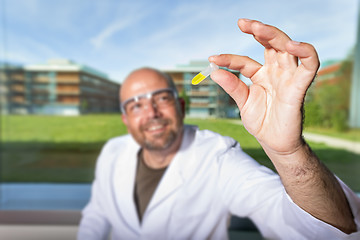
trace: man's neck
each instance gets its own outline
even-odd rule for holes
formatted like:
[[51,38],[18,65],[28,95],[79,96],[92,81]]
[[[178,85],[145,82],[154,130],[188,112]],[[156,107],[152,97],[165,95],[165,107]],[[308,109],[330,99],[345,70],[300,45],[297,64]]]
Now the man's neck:
[[144,149],[142,151],[144,161],[147,166],[154,169],[158,169],[167,167],[171,162],[174,157],[178,151],[181,145],[183,136],[183,131],[178,137],[174,143],[168,148],[160,150],[156,150]]

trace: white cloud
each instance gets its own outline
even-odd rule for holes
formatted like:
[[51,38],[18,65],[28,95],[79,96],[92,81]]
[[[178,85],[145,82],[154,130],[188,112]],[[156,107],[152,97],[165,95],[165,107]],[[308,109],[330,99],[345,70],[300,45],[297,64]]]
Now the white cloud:
[[14,62],[23,63],[34,63],[43,62],[50,58],[58,58],[62,55],[52,47],[48,42],[44,41],[40,41],[36,39],[32,36],[20,35],[12,33],[7,33],[5,37],[7,44],[6,48],[2,55],[4,56],[5,60]]
[[116,33],[132,25],[135,21],[135,19],[133,18],[130,18],[126,19],[119,19],[105,27],[98,35],[92,38],[91,38],[90,42],[97,48],[101,48],[106,40],[110,38]]
[[131,2],[133,3],[125,2],[120,2],[123,4],[114,4],[114,10],[109,11],[113,13],[112,15],[116,16],[115,20],[105,24],[100,32],[90,39],[90,43],[96,48],[98,49],[103,47],[105,43],[111,39],[117,34],[123,30],[134,28],[132,27],[137,26],[140,28],[145,26],[141,22],[142,26],[138,26],[138,24],[140,22],[145,18],[151,14],[154,9],[154,6],[145,7],[141,2]]

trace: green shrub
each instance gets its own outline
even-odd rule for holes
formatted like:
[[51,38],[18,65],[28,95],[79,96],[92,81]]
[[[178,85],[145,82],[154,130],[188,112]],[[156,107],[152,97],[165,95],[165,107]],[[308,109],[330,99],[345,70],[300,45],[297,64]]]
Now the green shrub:
[[305,108],[305,118],[304,122],[305,126],[309,127],[313,126],[316,127],[331,128],[340,131],[344,131],[348,129],[349,104],[352,70],[352,60],[348,59],[343,62],[340,68],[329,80],[325,80],[311,86],[307,95],[304,108]]
[[304,107],[305,110],[304,123],[305,126],[320,126],[321,124],[322,119],[320,113],[320,106],[315,102],[307,102]]

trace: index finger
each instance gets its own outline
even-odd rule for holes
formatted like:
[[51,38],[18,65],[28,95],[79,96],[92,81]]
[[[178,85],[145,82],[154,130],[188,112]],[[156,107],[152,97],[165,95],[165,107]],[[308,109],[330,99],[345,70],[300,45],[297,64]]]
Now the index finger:
[[266,48],[273,48],[278,51],[284,52],[286,51],[286,47],[287,42],[291,41],[290,37],[286,34],[277,28],[276,27],[264,24],[258,21],[246,19],[238,19],[238,25],[241,31],[248,34],[252,34],[256,40]]

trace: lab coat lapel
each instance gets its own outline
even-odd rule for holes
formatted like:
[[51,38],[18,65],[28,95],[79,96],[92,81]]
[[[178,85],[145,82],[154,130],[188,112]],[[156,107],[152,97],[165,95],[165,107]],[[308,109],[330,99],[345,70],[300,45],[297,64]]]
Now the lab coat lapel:
[[137,154],[140,147],[133,141],[129,141],[131,142],[124,152],[119,155],[117,161],[114,172],[114,186],[115,198],[118,203],[119,210],[124,217],[124,221],[128,222],[129,226],[133,228],[135,231],[139,231],[140,225],[136,208],[134,200],[134,186],[137,164]]
[[184,181],[183,172],[186,171],[186,167],[189,167],[188,161],[191,160],[189,154],[189,147],[193,141],[195,132],[195,128],[191,126],[185,126],[183,140],[180,149],[172,161],[157,187],[146,211],[149,212],[155,208],[160,204],[167,199],[173,194],[180,188]]
[[181,175],[180,170],[178,166],[174,166],[177,164],[171,164],[165,173],[160,182],[156,190],[155,191],[153,196],[146,211],[147,212],[149,212],[168,198],[183,184],[183,179]]

